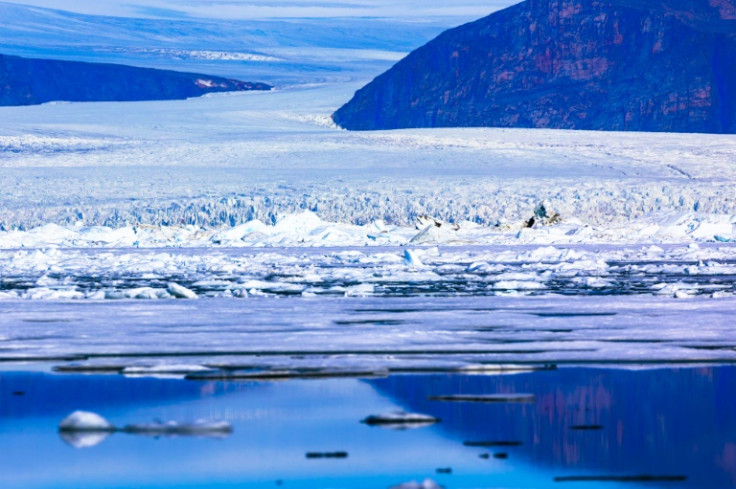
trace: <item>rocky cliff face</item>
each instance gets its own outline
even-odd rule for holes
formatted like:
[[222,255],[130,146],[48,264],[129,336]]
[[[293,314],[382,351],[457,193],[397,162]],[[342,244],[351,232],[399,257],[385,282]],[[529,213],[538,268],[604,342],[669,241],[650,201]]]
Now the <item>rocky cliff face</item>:
[[270,86],[260,83],[252,83],[204,75],[109,64],[102,64],[23,58],[14,56],[0,55],[0,106],[31,105],[54,101],[128,101],[184,99],[213,92],[259,90],[269,90]]
[[415,51],[357,93],[354,98],[333,115],[336,124],[353,130],[461,126],[535,127],[576,129],[736,133],[736,0],[529,0],[448,32]]

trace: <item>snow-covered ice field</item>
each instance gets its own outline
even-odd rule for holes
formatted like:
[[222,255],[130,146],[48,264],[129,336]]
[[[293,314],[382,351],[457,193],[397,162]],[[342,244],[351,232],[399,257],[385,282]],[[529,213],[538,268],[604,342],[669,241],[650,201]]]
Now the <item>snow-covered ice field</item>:
[[160,301],[143,304],[129,301],[78,303],[58,301],[26,302],[5,302],[0,320],[0,361],[4,366],[39,361],[44,368],[58,367],[61,371],[183,376],[188,374],[208,380],[311,376],[367,376],[416,371],[456,372],[488,374],[528,370],[528,366],[613,364],[617,365],[726,364],[736,363],[736,336],[733,330],[733,299],[683,301],[660,297],[525,297],[447,297],[373,297],[302,299],[252,298],[247,301],[208,299],[196,301]]

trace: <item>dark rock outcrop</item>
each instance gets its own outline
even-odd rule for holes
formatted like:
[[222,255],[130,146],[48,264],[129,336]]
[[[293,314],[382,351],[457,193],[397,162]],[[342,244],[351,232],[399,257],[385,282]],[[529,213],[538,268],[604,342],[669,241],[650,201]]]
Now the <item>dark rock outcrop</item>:
[[355,94],[354,98],[332,116],[337,124],[347,129],[364,130],[420,127],[477,126],[556,128],[572,129],[736,133],[736,0],[528,0],[522,3],[446,32],[414,52]]
[[0,55],[0,106],[32,105],[54,101],[131,101],[184,99],[214,92],[258,90],[269,90],[271,86],[261,83],[253,83],[204,75],[121,65],[24,58],[15,56]]

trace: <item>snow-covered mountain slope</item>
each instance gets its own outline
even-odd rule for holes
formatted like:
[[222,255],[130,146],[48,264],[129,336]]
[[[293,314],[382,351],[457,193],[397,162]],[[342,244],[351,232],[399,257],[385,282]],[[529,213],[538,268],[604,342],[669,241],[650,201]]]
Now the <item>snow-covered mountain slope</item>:
[[[228,77],[263,80],[280,84],[356,78],[366,81],[389,67],[406,53],[424,43],[446,28],[469,19],[463,16],[431,16],[418,23],[417,19],[392,17],[378,18],[349,17],[341,18],[258,17],[244,20],[211,19],[182,16],[171,18],[145,18],[130,11],[128,16],[87,15],[65,11],[19,5],[0,2],[0,45],[3,53],[23,56],[97,62],[111,62],[139,66],[208,73]],[[63,7],[56,2],[49,2],[57,9]],[[105,9],[109,2],[96,2]]]
[[[66,0],[63,5],[64,9],[72,12],[123,17],[146,18],[178,18],[229,19],[243,20],[271,18],[397,18],[418,21],[441,18],[460,18],[476,16],[511,5],[516,0],[457,0],[449,4],[435,4],[421,0],[405,0],[397,2],[392,0],[353,0],[349,3],[342,0],[322,0],[314,2],[306,2],[302,0],[284,0],[277,2],[269,0],[220,0],[204,3],[198,0],[107,0],[103,2],[92,0]],[[15,0],[11,3],[56,9],[60,7],[59,2],[55,0]]]
[[133,101],[156,100],[180,100],[203,95],[208,93],[246,91],[253,90],[271,90],[269,85],[198,74],[105,63],[92,63],[19,57],[0,54],[0,84],[4,88],[0,93],[0,106],[35,105],[53,101]]

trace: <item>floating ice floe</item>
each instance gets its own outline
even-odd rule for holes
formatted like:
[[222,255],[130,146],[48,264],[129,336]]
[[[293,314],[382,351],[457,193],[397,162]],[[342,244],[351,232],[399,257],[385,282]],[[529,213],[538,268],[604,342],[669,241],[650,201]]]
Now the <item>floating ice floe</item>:
[[391,487],[390,489],[444,489],[444,486],[439,485],[438,483],[431,479],[428,478],[421,482],[412,481],[399,484]]
[[232,425],[224,421],[212,422],[203,420],[199,420],[191,423],[181,423],[173,421],[165,422],[158,421],[151,423],[147,423],[126,425],[118,430],[119,432],[140,435],[155,436],[187,436],[210,437],[222,437],[229,436],[233,431]]
[[361,422],[370,426],[378,426],[386,428],[400,429],[415,428],[429,426],[440,422],[440,419],[432,416],[415,413],[409,413],[402,410],[378,415],[372,415],[365,418]]
[[117,428],[99,414],[85,411],[75,411],[61,421],[59,425],[60,436],[68,443],[76,448],[86,448],[94,446],[105,440],[112,433],[125,433],[137,435],[156,436],[171,436],[223,437],[231,435],[233,428],[229,423],[220,421],[214,422],[199,420],[191,423],[165,422],[156,421],[152,423],[132,424]]
[[536,401],[536,397],[532,394],[480,394],[476,395],[470,394],[459,394],[455,395],[441,395],[431,396],[427,399],[435,401],[460,402],[496,403],[533,403]]
[[104,418],[96,413],[84,411],[75,411],[61,421],[59,425],[59,431],[84,431],[107,432],[112,432],[116,430],[116,428]]
[[128,366],[121,370],[121,373],[127,376],[146,377],[178,377],[197,373],[212,372],[213,369],[200,365],[192,364],[159,364],[161,365],[144,366],[140,365],[134,366]]

